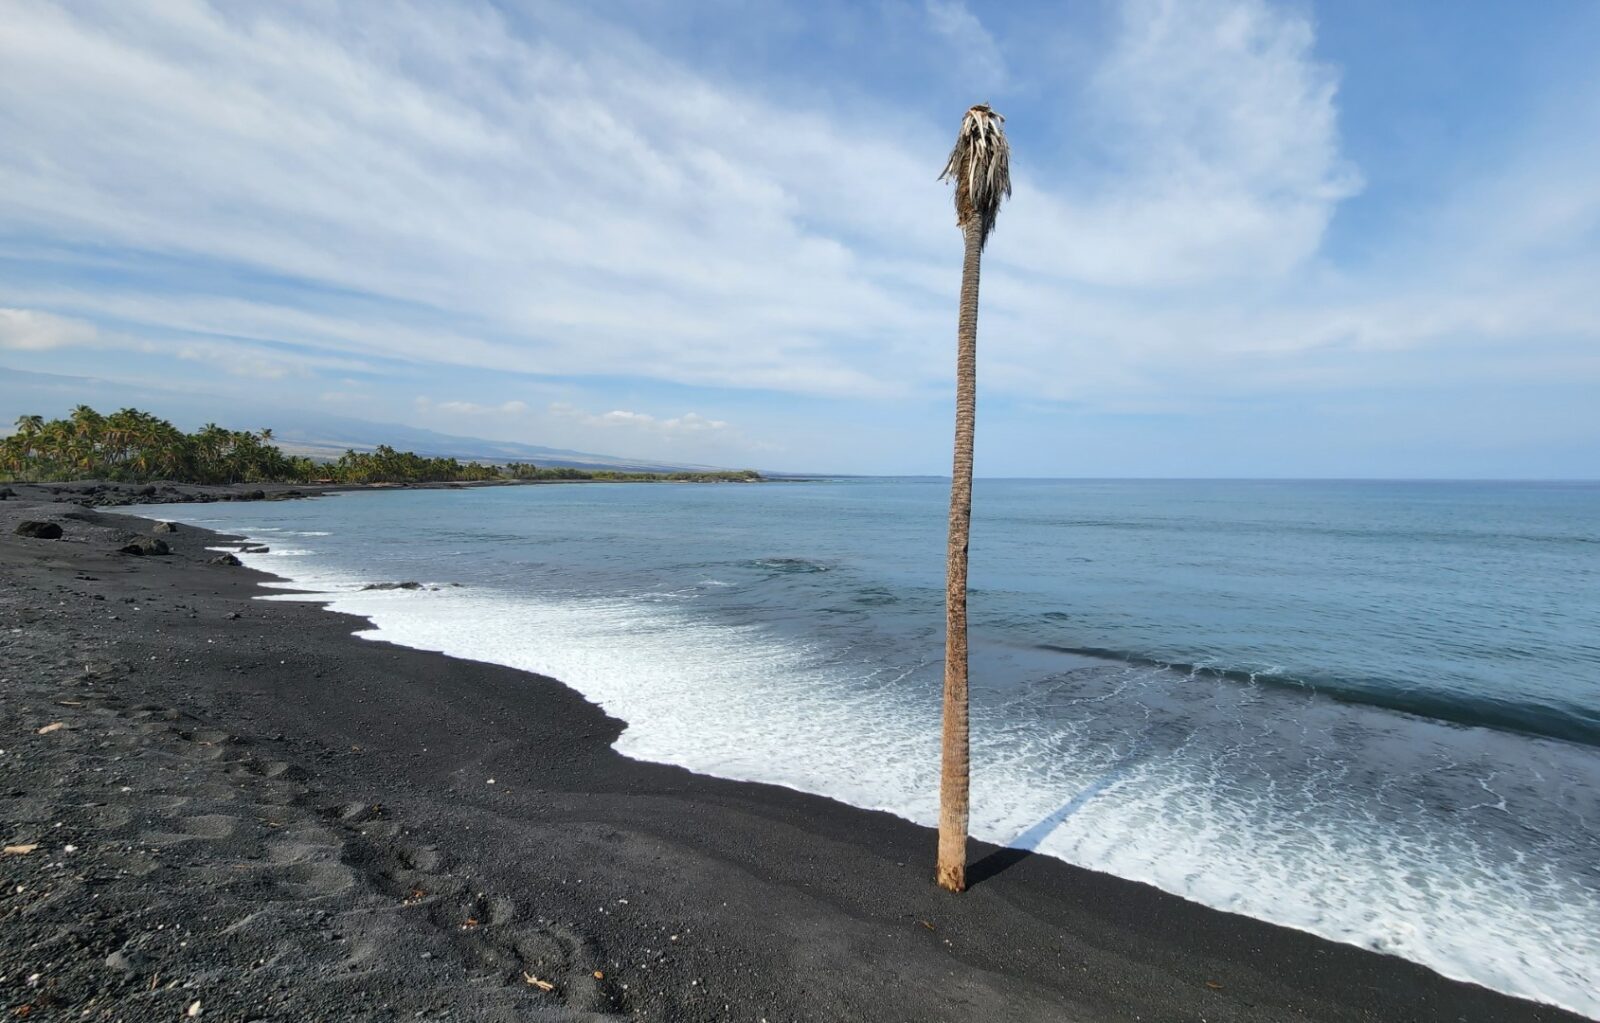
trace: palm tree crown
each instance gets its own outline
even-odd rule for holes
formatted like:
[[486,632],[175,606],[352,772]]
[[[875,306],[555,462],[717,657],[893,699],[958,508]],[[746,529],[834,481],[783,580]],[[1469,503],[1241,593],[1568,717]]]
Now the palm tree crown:
[[953,181],[958,226],[964,230],[973,225],[979,230],[979,246],[985,245],[994,228],[1001,203],[1012,194],[1009,168],[1010,148],[1004,130],[1004,118],[985,103],[970,108],[964,116],[956,141],[939,180]]

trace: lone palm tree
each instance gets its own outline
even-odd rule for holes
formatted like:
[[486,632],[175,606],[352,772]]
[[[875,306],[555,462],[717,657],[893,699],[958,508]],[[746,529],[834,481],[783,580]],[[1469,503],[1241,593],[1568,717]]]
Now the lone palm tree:
[[943,714],[939,841],[936,880],[941,887],[958,893],[966,887],[966,847],[969,817],[969,769],[967,602],[967,562],[970,522],[976,382],[976,340],[981,254],[994,228],[1001,202],[1010,196],[1009,145],[1003,129],[1004,118],[984,103],[968,109],[940,180],[953,181],[957,225],[963,232],[965,247],[958,319],[955,434],[947,557],[947,619]]

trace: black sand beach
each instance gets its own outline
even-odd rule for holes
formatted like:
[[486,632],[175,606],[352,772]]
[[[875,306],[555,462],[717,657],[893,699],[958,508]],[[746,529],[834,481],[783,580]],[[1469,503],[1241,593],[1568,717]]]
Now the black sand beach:
[[[138,556],[116,552],[154,523],[59,502],[97,498],[16,486],[0,507],[0,981],[0,1010],[28,1020],[572,1020],[614,1015],[656,1020],[1511,1021],[1577,1020],[1575,1016],[1444,979],[1417,965],[1185,902],[1143,885],[976,843],[973,890],[951,897],[932,885],[933,833],[891,816],[773,787],[728,782],[619,757],[609,745],[624,726],[553,679],[352,638],[362,621],[308,604],[254,601],[265,575],[210,562],[222,537],[186,527],[160,535],[171,554]],[[15,535],[24,519],[60,524],[60,540]]]

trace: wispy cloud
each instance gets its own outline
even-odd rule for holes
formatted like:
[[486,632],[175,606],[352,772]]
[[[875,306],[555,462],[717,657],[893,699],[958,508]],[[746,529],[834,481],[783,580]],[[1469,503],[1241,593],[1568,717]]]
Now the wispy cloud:
[[[736,431],[703,395],[783,395],[846,401],[862,411],[944,395],[959,249],[946,191],[935,179],[958,110],[929,110],[909,96],[875,99],[869,120],[852,103],[848,86],[736,80],[575,4],[395,3],[380,18],[358,6],[12,1],[0,26],[0,256],[0,347],[12,353],[94,351],[191,363],[198,371],[371,401],[379,392],[442,427],[474,417],[530,430],[629,429],[666,443],[723,444],[768,428],[741,412]],[[1338,71],[1318,55],[1315,23],[1304,5],[1252,0],[1135,0],[1109,8],[1071,89],[1010,111],[1018,145],[1016,198],[1004,214],[985,267],[983,384],[987,394],[1077,407],[1194,409],[1204,396],[1314,391],[1413,376],[1448,353],[1453,376],[1590,374],[1600,320],[1594,240],[1600,200],[1593,173],[1596,97],[1578,95],[1563,118],[1531,127],[1516,159],[1476,180],[1454,168],[1382,258],[1330,259],[1328,233],[1366,186],[1343,144]],[[922,47],[940,46],[966,87],[1022,90],[1023,68],[962,0],[928,0],[904,10]],[[614,412],[553,412],[549,393],[518,409],[533,380],[643,383],[671,400],[583,394],[573,405]],[[519,374],[506,393],[409,406],[423,376]],[[1072,136],[1053,162],[1025,145],[1049,105],[1061,106]]]
[[27,309],[0,308],[0,349],[40,351],[77,345],[93,341],[98,335],[93,325],[84,322]]
[[[0,154],[0,220],[57,241],[224,262],[304,284],[292,293],[218,294],[173,282],[159,293],[105,287],[73,295],[69,307],[160,326],[322,346],[352,355],[558,374],[620,373],[693,384],[880,396],[938,383],[943,369],[907,356],[944,332],[953,243],[944,193],[933,178],[946,126],[911,124],[918,148],[717,85],[613,30],[587,43],[583,33],[516,32],[491,7],[399,7],[379,23],[350,24],[335,13],[169,3],[136,14],[122,5],[20,3],[0,42],[5,128],[24,143]],[[1129,14],[1097,83],[1114,115],[1102,129],[1126,142],[1122,168],[1085,192],[1026,176],[995,257],[1007,268],[1072,283],[1192,281],[1226,272],[1279,272],[1306,258],[1349,179],[1338,163],[1330,76],[1311,63],[1306,23],[1249,3],[1230,21],[1160,6]],[[931,6],[935,21],[987,51],[993,41],[959,4]],[[1009,315],[1010,329],[1041,340],[1056,326]]]
[[1008,77],[1005,59],[995,38],[962,0],[925,0],[925,9],[931,28],[948,44],[949,50],[972,87],[992,90],[1004,88]]
[[[752,453],[778,450],[772,445],[754,440],[729,421],[687,410],[670,416],[625,409],[593,411],[563,400],[536,405],[517,399],[497,403],[418,396],[413,401],[414,414],[436,429],[510,440],[537,437],[541,443],[601,452],[626,452],[636,456],[680,460],[692,458],[697,451],[741,461]],[[336,393],[325,398],[343,405],[361,400],[359,395]]]
[[519,400],[512,400],[492,405],[466,401],[453,400],[436,402],[424,396],[419,396],[415,401],[417,408],[425,411],[434,410],[449,415],[482,416],[520,416],[526,414],[530,407],[526,402]]
[[667,418],[662,418],[646,413],[624,410],[614,410],[598,414],[587,412],[566,403],[551,404],[549,411],[552,415],[576,421],[588,427],[607,428],[620,428],[669,436],[730,431],[729,423],[690,412]]

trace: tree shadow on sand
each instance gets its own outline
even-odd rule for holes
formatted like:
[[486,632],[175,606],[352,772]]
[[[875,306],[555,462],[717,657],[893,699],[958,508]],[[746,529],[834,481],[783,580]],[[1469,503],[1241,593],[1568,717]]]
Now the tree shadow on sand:
[[971,888],[1036,855],[1037,848],[1055,829],[1105,790],[1128,775],[1134,766],[1148,755],[1144,748],[1136,747],[1113,763],[1108,770],[1061,806],[1019,833],[1005,845],[974,862],[967,868],[967,886]]

